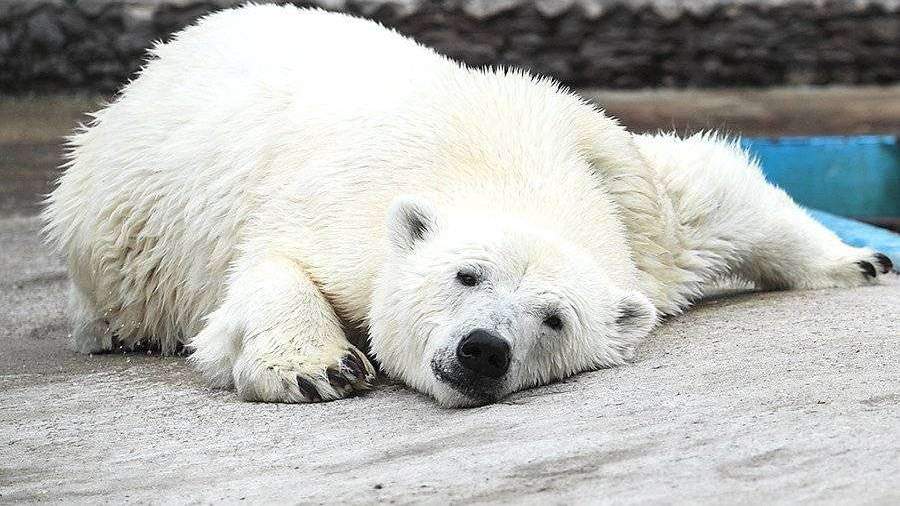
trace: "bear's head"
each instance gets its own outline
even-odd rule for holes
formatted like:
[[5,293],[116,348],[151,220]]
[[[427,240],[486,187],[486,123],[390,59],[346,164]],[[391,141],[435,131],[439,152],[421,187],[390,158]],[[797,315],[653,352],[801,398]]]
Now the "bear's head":
[[656,324],[656,311],[650,301],[639,292],[614,286],[599,263],[586,251],[548,231],[502,216],[446,215],[421,199],[401,197],[392,207],[387,220],[391,251],[376,281],[370,317],[371,348],[386,372],[448,406],[468,406],[493,402],[514,391],[554,381],[584,370],[618,365],[630,358],[637,342]]

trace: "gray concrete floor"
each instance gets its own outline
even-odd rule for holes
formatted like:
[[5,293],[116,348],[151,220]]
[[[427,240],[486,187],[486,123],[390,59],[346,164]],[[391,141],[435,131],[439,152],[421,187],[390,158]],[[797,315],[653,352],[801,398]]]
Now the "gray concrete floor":
[[897,504],[900,498],[900,280],[894,275],[878,286],[849,290],[767,293],[728,292],[711,298],[687,314],[667,320],[642,346],[634,365],[578,375],[567,381],[520,393],[496,405],[464,410],[445,410],[402,386],[385,381],[370,393],[326,404],[300,406],[239,403],[230,392],[208,390],[182,359],[137,353],[84,356],[66,350],[65,271],[39,242],[32,189],[44,190],[52,156],[10,158],[10,146],[29,142],[53,149],[56,132],[70,128],[62,118],[79,116],[82,105],[65,99],[51,109],[34,102],[46,115],[25,111],[20,118],[38,125],[29,135],[9,128],[8,101],[0,109],[0,339],[0,503],[15,502],[275,502],[330,503],[334,502],[637,503],[758,503]]

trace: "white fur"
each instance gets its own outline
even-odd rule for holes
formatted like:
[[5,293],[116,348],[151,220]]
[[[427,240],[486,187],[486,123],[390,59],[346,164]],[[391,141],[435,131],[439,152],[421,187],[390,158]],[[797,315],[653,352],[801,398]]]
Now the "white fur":
[[[211,15],[156,49],[139,78],[71,140],[71,159],[45,210],[46,234],[66,257],[72,280],[71,309],[75,347],[87,353],[147,340],[169,353],[185,342],[193,349],[192,362],[217,386],[234,386],[244,399],[292,402],[336,398],[367,386],[375,372],[345,336],[350,325],[368,331],[372,350],[386,371],[449,406],[481,402],[437,380],[431,362],[447,359],[459,338],[474,328],[490,327],[512,344],[512,366],[492,398],[588,369],[624,363],[661,314],[680,312],[714,277],[739,276],[766,286],[811,288],[865,283],[857,261],[871,260],[873,252],[847,247],[764,180],[753,162],[731,142],[712,136],[631,136],[613,120],[553,82],[515,71],[468,69],[374,23],[337,14],[279,6],[250,6]],[[485,281],[472,289],[454,281],[460,268],[476,268]],[[547,311],[557,311],[566,324],[559,332],[541,325]]]

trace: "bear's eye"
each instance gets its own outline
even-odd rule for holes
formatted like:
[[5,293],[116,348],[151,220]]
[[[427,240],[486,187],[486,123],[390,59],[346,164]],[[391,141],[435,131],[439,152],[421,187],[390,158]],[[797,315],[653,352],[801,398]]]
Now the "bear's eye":
[[544,319],[543,324],[552,329],[556,331],[560,330],[563,324],[559,316],[554,314],[549,316]]
[[479,283],[479,279],[475,274],[467,272],[459,271],[456,276],[457,281],[462,285],[470,287],[475,286]]

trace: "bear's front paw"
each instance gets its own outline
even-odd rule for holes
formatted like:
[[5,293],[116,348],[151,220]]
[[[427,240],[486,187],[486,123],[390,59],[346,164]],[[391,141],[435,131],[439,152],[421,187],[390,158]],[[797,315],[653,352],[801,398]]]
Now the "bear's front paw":
[[235,364],[233,371],[235,388],[241,399],[249,401],[298,403],[305,402],[318,402],[342,398],[354,392],[367,389],[375,379],[376,371],[362,352],[348,344],[346,348],[335,350],[331,352],[323,351],[316,356],[309,353],[303,354],[299,353],[285,356],[268,354],[260,357],[242,355]]

